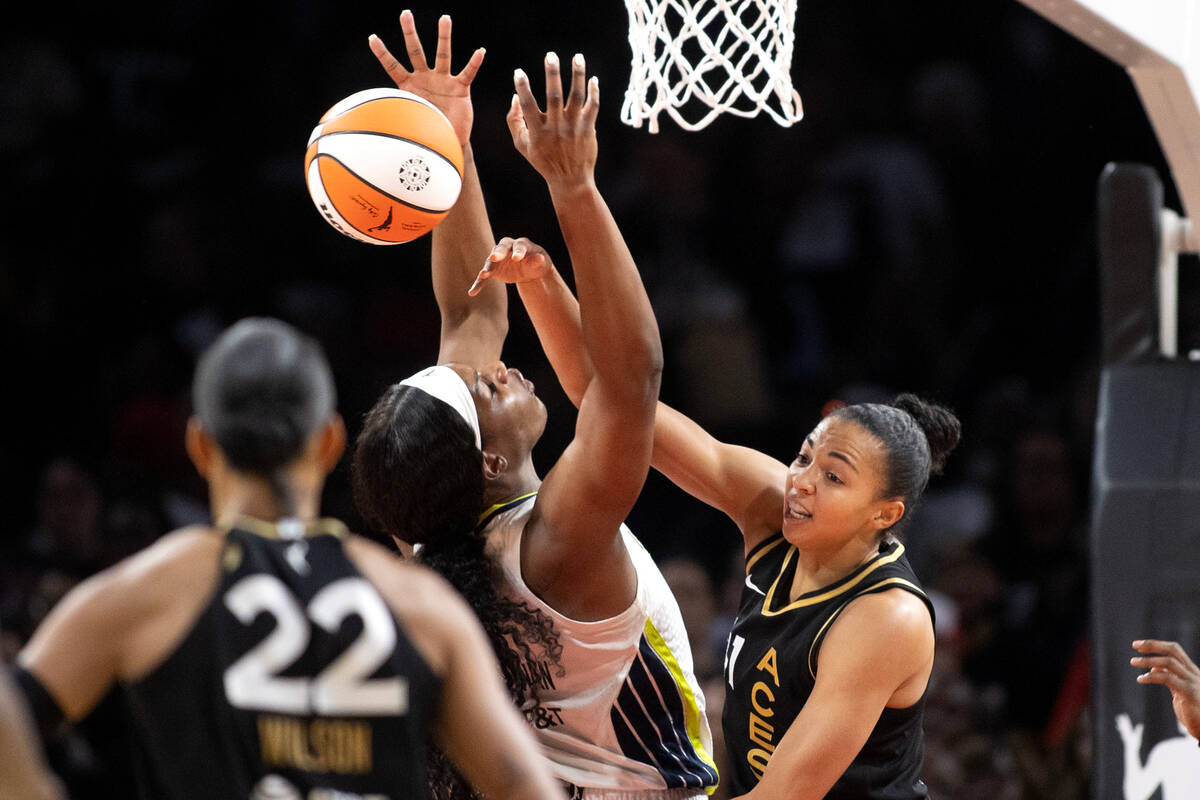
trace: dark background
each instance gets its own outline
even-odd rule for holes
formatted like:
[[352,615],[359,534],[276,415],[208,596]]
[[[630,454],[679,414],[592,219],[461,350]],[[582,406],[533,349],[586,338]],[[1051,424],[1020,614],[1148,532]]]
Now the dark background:
[[[662,396],[719,435],[789,460],[828,400],[876,399],[911,390],[954,407],[964,422],[964,440],[908,531],[910,550],[923,579],[939,598],[941,668],[931,704],[929,778],[941,797],[1076,797],[1087,783],[1086,668],[1086,599],[1085,530],[1099,346],[1096,181],[1110,160],[1149,163],[1165,179],[1168,206],[1179,207],[1154,135],[1124,71],[1015,1],[811,0],[799,8],[793,76],[807,115],[793,128],[723,115],[702,132],[685,133],[664,116],[657,136],[621,125],[618,115],[629,73],[628,18],[621,3],[412,3],[429,54],[439,12],[454,16],[455,70],[479,44],[489,51],[474,88],[476,153],[495,232],[542,241],[565,268],[567,260],[543,183],[512,147],[504,121],[514,67],[524,67],[539,91],[542,54],[583,52],[601,87],[599,182],[641,267],[659,318],[667,359]],[[365,44],[373,31],[400,53],[399,6],[380,4],[191,2],[139,7],[41,8],[0,30],[0,320],[6,361],[0,471],[9,515],[2,534],[4,655],[10,659],[47,607],[71,584],[177,525],[204,518],[206,497],[181,448],[193,359],[222,327],[247,314],[279,315],[319,337],[333,363],[350,432],[382,388],[433,359],[438,320],[428,279],[429,240],[378,248],[346,239],[321,220],[305,190],[301,164],[307,135],[326,108],[357,89],[389,84]],[[695,600],[713,620],[701,638],[721,641],[738,541],[733,525],[653,475],[629,522],[660,560],[687,559],[704,568]],[[514,293],[506,361],[531,375],[551,414],[535,460],[546,469],[572,436],[573,411],[557,389]],[[57,753],[56,762],[82,798],[121,785],[120,737],[91,733],[117,723],[102,714],[79,737],[93,757]],[[326,511],[356,524],[344,462],[327,486]]]

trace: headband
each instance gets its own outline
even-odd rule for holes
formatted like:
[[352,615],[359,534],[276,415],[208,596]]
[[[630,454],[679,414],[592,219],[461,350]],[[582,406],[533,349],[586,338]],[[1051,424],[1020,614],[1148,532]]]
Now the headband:
[[482,449],[480,428],[477,411],[471,394],[462,378],[449,366],[434,366],[425,369],[403,380],[400,384],[419,389],[451,406],[464,420],[473,431],[476,447]]

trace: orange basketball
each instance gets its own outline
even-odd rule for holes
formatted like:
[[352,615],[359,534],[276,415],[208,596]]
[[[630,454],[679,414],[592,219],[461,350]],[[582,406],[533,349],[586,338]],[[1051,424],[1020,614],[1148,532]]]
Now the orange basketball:
[[441,111],[418,95],[396,89],[380,88],[358,91],[329,108],[311,134],[304,160],[306,183],[313,202],[327,222],[342,233],[357,240],[379,245],[405,243],[428,232],[444,218],[458,197],[461,188],[463,164],[462,150],[451,124]]

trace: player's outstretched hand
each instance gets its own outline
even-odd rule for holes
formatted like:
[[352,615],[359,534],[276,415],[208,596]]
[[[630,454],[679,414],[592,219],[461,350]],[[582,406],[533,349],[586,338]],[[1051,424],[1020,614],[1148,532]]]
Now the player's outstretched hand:
[[476,49],[462,70],[456,74],[451,74],[451,19],[449,15],[439,17],[437,46],[432,70],[429,65],[419,37],[411,11],[404,9],[399,18],[412,71],[406,69],[392,54],[378,36],[372,34],[368,40],[371,50],[399,89],[414,93],[431,102],[445,114],[452,124],[461,144],[465,145],[469,142],[473,121],[473,108],[470,95],[470,86],[477,73],[485,55],[484,47]]
[[1200,670],[1178,643],[1172,641],[1150,640],[1137,640],[1132,643],[1133,648],[1143,655],[1131,658],[1131,665],[1148,671],[1138,676],[1137,681],[1144,684],[1161,684],[1167,686],[1172,695],[1173,706],[1176,717],[1193,737],[1200,738]]
[[477,295],[486,280],[497,280],[506,283],[518,283],[539,279],[544,276],[553,268],[553,264],[547,252],[539,245],[524,237],[517,238],[503,237],[494,247],[468,292],[472,296]]
[[552,190],[594,186],[594,169],[597,153],[597,143],[595,127],[599,103],[598,78],[587,80],[584,57],[577,53],[571,61],[571,81],[569,93],[564,104],[559,58],[552,52],[545,57],[546,93],[545,111],[541,109],[533,95],[527,75],[520,68],[514,73],[515,94],[506,118],[516,148],[544,178]]

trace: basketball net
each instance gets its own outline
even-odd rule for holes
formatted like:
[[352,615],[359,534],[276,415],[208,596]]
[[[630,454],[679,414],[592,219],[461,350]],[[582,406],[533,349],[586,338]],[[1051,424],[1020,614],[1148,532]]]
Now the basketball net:
[[664,111],[687,131],[703,129],[721,112],[751,118],[763,110],[785,128],[803,118],[800,96],[793,88],[790,75],[797,0],[625,0],[630,20],[629,38],[632,54],[630,81],[621,112],[622,121],[638,129],[647,120],[650,133],[658,133],[658,115]]

